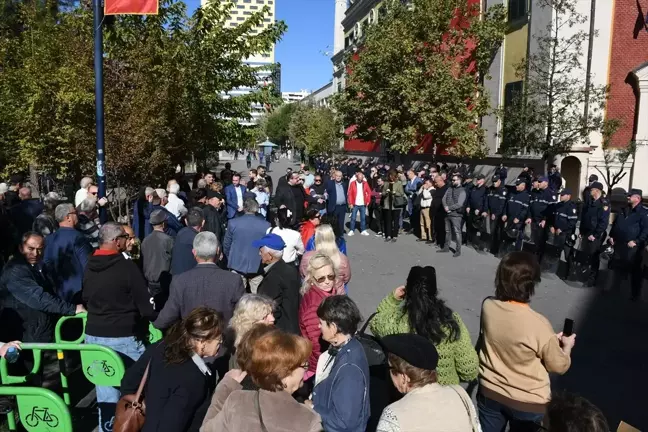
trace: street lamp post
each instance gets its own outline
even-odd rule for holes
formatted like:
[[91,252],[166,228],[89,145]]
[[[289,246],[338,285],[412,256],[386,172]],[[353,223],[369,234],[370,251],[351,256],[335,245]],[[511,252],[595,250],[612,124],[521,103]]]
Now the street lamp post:
[[[95,83],[96,146],[96,172],[98,188],[98,199],[102,198],[106,196],[105,157],[104,128],[104,104],[103,81],[103,34],[102,29],[103,13],[102,0],[94,0],[94,15],[93,19],[94,29],[94,61]],[[99,208],[101,224],[106,221],[107,215],[105,205]]]

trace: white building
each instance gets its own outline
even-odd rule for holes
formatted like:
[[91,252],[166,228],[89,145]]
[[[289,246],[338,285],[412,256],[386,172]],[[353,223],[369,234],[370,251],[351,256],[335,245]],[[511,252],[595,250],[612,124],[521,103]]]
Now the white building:
[[300,103],[309,104],[319,107],[330,107],[330,98],[334,92],[333,82],[331,80],[330,82],[309,94],[309,95],[301,100]]
[[284,103],[289,103],[298,102],[300,101],[311,94],[308,90],[299,90],[301,91],[293,92],[282,92],[282,98]]

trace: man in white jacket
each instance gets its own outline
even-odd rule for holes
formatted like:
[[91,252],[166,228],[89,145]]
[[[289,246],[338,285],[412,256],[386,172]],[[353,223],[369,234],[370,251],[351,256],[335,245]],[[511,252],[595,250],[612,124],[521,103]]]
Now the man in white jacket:
[[175,217],[179,219],[187,214],[188,211],[185,206],[183,201],[177,195],[180,189],[178,182],[173,182],[168,185],[168,201],[165,207],[168,211],[172,213]]

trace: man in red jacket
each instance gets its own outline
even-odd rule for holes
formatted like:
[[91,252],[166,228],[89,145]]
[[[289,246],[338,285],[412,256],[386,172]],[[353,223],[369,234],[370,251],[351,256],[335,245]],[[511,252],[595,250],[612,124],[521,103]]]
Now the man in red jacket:
[[351,212],[349,236],[353,236],[355,228],[357,213],[360,212],[360,227],[361,235],[368,236],[369,234],[366,228],[366,211],[367,207],[370,203],[371,197],[371,191],[367,181],[364,178],[362,171],[358,170],[355,176],[355,180],[350,183],[347,196],[349,206],[352,210]]

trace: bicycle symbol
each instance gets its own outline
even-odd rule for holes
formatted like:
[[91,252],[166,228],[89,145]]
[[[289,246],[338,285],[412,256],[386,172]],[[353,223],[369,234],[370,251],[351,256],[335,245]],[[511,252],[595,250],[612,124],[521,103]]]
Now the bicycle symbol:
[[102,372],[107,376],[111,377],[115,375],[115,370],[113,366],[108,365],[106,360],[100,360],[102,361],[94,360],[91,365],[87,367],[86,371],[88,375],[92,377],[97,371]]
[[39,408],[34,406],[31,414],[28,414],[25,418],[25,422],[28,426],[32,427],[36,427],[40,422],[40,421],[44,421],[49,427],[53,428],[57,427],[59,423],[59,419],[53,414],[49,414],[49,408]]
[[110,421],[105,422],[103,426],[103,430],[107,432],[112,432],[114,423],[114,417],[115,416],[111,417]]

